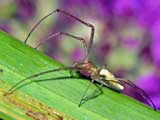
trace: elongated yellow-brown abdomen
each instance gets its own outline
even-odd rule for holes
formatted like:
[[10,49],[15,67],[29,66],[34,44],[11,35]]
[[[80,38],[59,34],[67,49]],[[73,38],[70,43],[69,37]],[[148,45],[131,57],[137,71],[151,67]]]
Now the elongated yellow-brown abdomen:
[[116,78],[111,72],[106,69],[101,69],[99,73],[101,77],[102,76],[103,76],[103,80],[106,84],[106,86],[110,88],[119,92],[122,92],[124,90],[124,86],[119,83],[121,82],[117,79]]

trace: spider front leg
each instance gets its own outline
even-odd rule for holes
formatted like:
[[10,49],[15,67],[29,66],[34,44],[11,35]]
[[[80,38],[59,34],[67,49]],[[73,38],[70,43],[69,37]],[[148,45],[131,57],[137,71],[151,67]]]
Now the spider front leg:
[[52,38],[63,35],[73,38],[76,40],[78,40],[82,42],[83,44],[83,46],[85,50],[85,58],[86,58],[88,53],[87,52],[87,43],[85,39],[81,37],[75,36],[68,33],[62,32],[59,32],[52,34],[48,36],[46,40],[39,43],[35,48],[36,49],[37,49],[43,44],[47,41],[51,39]]
[[91,47],[93,43],[94,33],[95,29],[93,25],[89,23],[84,21],[77,17],[65,11],[60,9],[55,9],[57,10],[54,10],[45,16],[40,19],[33,27],[30,31],[25,40],[24,41],[25,45],[26,44],[28,40],[31,35],[40,24],[46,19],[50,16],[56,13],[61,13],[73,19],[86,26],[87,27],[91,28],[90,36],[89,43],[87,49],[87,55],[85,59],[85,61],[88,61],[88,57]]
[[64,67],[58,68],[54,69],[56,68],[49,70],[40,72],[27,77],[21,80],[14,84],[11,88],[6,91],[3,95],[4,96],[11,94],[15,91],[16,91],[16,90],[19,86],[25,82],[27,82],[27,81],[42,75],[49,73],[53,73],[58,71],[67,70],[76,70],[77,68],[70,66],[72,67]]
[[[96,84],[94,84],[94,80],[92,80],[86,89],[83,95],[82,96],[81,101],[80,99],[79,107],[87,101],[89,100],[97,97],[103,93],[102,89],[103,85],[102,83],[100,86]],[[86,95],[86,94],[89,89],[89,88],[92,84],[92,83],[98,88],[96,89],[92,92],[92,93],[87,96]],[[86,96],[86,97],[85,98],[85,96]]]

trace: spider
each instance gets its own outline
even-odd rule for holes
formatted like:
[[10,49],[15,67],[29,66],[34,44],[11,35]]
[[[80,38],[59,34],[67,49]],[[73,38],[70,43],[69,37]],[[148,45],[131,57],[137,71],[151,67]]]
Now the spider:
[[[8,91],[4,93],[4,95],[8,95],[12,93],[16,90],[16,87],[25,81],[32,78],[48,73],[58,71],[65,70],[69,70],[72,72],[74,71],[79,73],[84,76],[91,79],[91,81],[81,98],[79,105],[80,106],[86,101],[97,96],[98,95],[94,93],[102,93],[102,87],[104,86],[109,88],[117,92],[121,92],[120,93],[124,92],[125,88],[125,85],[128,85],[132,87],[139,92],[142,97],[146,100],[148,104],[153,105],[151,106],[155,109],[153,110],[157,110],[156,106],[154,104],[148,95],[140,88],[130,81],[122,78],[118,78],[113,75],[106,67],[105,65],[100,68],[96,66],[93,62],[89,61],[89,53],[90,53],[93,42],[94,36],[95,27],[91,24],[86,22],[71,14],[61,9],[58,9],[54,10],[39,20],[31,30],[26,38],[24,42],[25,44],[27,43],[29,38],[34,31],[37,27],[39,25],[47,18],[53,14],[58,13],[64,14],[65,15],[73,19],[90,28],[91,29],[89,42],[87,45],[87,41],[84,38],[76,36],[73,35],[68,33],[62,32],[58,32],[54,34],[49,35],[46,40],[48,40],[53,37],[63,35],[73,38],[82,42],[85,52],[85,60],[84,58],[83,62],[77,62],[70,66],[53,69],[46,71],[41,72],[27,77],[26,78],[21,80],[11,87]],[[92,83],[93,83],[96,82],[100,84],[100,86],[99,86],[96,84],[95,84],[98,89],[97,89],[92,93],[86,97],[87,90],[88,90]],[[36,49],[46,41],[43,41],[39,43],[35,48]]]

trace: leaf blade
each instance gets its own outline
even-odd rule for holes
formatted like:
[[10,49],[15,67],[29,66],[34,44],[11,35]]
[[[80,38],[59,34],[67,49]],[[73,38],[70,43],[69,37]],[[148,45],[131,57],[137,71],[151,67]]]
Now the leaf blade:
[[[78,119],[82,120],[87,119],[98,120],[96,119],[107,120],[119,120],[130,119],[132,116],[136,119],[143,119],[147,120],[158,119],[160,115],[159,113],[144,105],[124,95],[117,93],[106,88],[103,88],[104,94],[94,99],[87,102],[79,108],[78,106],[81,96],[89,83],[89,80],[79,79],[68,79],[56,80],[57,77],[61,77],[70,76],[68,71],[61,71],[52,73],[37,77],[32,80],[42,80],[51,78],[56,79],[54,80],[49,80],[38,82],[30,82],[29,80],[27,84],[20,88],[14,93],[15,97],[21,96],[19,103],[23,103],[27,106],[28,105],[25,95],[27,95],[30,99],[34,99],[37,103],[39,102],[45,105],[46,107],[44,110],[40,111],[40,106],[36,110],[34,107],[35,101],[34,103],[30,102],[32,110],[44,113],[45,109],[46,111],[47,106],[51,108],[56,111],[57,111],[58,115],[66,119]],[[2,92],[14,84],[18,81],[24,78],[39,72],[56,68],[63,66],[62,64],[50,58],[22,43],[18,41],[14,38],[4,32],[0,31],[0,57],[1,55],[0,63],[0,67],[5,70],[0,76],[1,81],[0,84],[1,89],[3,89]],[[93,85],[90,90],[91,91],[96,88]],[[55,113],[54,119],[59,118]],[[23,111],[27,112],[28,108]],[[2,99],[6,99],[3,96]],[[19,107],[18,109],[23,109]],[[4,83],[6,84],[4,87]]]

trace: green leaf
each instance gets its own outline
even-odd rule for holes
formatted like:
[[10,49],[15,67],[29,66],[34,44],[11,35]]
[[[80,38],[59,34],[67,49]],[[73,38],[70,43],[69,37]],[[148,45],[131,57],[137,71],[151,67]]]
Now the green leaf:
[[[160,113],[145,105],[131,98],[119,93],[113,91],[107,88],[103,88],[103,94],[93,99],[86,102],[80,107],[78,107],[79,102],[84,92],[90,81],[87,79],[82,78],[76,79],[70,79],[66,78],[62,79],[57,78],[70,76],[69,71],[59,71],[52,73],[46,74],[35,78],[31,80],[29,80],[19,87],[16,91],[9,95],[5,96],[1,95],[5,92],[14,84],[28,76],[44,71],[56,68],[63,66],[62,64],[52,59],[40,52],[35,50],[27,45],[24,44],[13,37],[4,32],[0,31],[0,69],[4,70],[0,74],[0,118],[8,118],[25,120],[26,119],[61,119],[68,120],[72,119],[87,120],[128,120],[132,119],[139,120],[156,120],[160,118]],[[93,84],[88,92],[94,91],[95,87]]]

